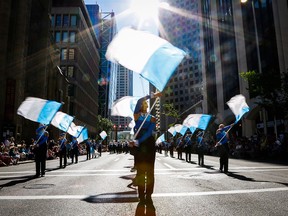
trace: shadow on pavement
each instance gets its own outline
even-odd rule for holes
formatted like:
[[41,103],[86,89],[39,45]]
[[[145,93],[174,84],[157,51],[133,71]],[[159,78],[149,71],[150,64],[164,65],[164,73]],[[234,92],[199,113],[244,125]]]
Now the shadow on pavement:
[[13,186],[17,184],[24,183],[36,178],[35,175],[30,175],[28,176],[15,177],[5,178],[1,178],[0,180],[11,180],[10,182],[3,184],[0,185],[0,188]]
[[153,204],[153,201],[147,203],[143,202],[145,203],[139,202],[138,204],[135,212],[135,216],[156,216],[156,210]]
[[283,185],[287,187],[288,187],[288,183],[279,182],[269,181],[259,181],[252,178],[249,178],[245,176],[237,174],[234,172],[228,172],[226,175],[230,177],[232,177],[236,179],[244,181],[259,182],[274,183]]
[[88,197],[84,199],[83,200],[90,203],[123,203],[138,202],[137,192],[135,191],[126,191],[128,192],[111,193],[107,193],[91,196]]

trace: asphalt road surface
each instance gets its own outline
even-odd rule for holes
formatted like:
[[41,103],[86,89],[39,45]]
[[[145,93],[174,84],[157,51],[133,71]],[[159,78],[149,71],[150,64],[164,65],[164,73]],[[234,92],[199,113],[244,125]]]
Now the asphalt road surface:
[[143,209],[138,207],[137,189],[131,185],[131,180],[135,174],[129,171],[133,164],[133,157],[128,154],[113,154],[105,153],[100,157],[86,161],[86,156],[80,156],[78,164],[70,164],[64,169],[59,169],[59,159],[47,161],[47,171],[45,177],[35,178],[35,165],[33,161],[7,167],[0,167],[0,216],[21,215],[25,216],[42,215],[65,215],[126,216],[139,215],[142,210],[148,215],[168,216],[205,215],[263,216],[267,215],[288,216],[288,166],[284,165],[229,159],[229,173],[225,174],[218,171],[219,165],[219,157],[205,156],[205,166],[201,167],[196,164],[197,155],[192,155],[192,162],[190,163],[157,153],[155,165],[155,187],[152,197],[155,210],[149,206]]

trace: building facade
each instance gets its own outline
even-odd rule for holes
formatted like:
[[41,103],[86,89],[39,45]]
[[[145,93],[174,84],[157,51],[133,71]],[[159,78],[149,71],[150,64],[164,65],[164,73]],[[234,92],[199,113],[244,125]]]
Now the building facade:
[[203,89],[202,66],[202,57],[201,52],[202,48],[201,43],[201,18],[198,16],[200,7],[197,0],[177,0],[175,1],[166,1],[169,3],[171,10],[162,9],[159,14],[159,18],[162,28],[159,29],[160,38],[161,37],[167,40],[175,46],[186,51],[187,56],[178,67],[167,85],[164,91],[163,97],[161,97],[161,107],[164,104],[173,104],[174,108],[178,111],[181,116],[178,120],[172,117],[168,117],[167,115],[161,115],[160,128],[161,131],[166,131],[170,124],[183,120],[190,112],[199,113],[206,112],[203,108],[201,103],[198,102],[202,101]]
[[99,51],[100,47],[86,7],[82,0],[75,0],[71,1],[65,0],[62,1],[54,0],[52,5],[51,14],[51,33],[54,37],[56,47],[59,49],[60,55],[60,64],[59,66],[61,70],[55,76],[57,96],[58,101],[64,102],[62,109],[62,111],[76,117],[74,121],[77,125],[85,125],[89,132],[89,136],[95,137],[98,132],[96,128],[99,105],[98,104],[99,91],[98,86],[100,58]]
[[[117,75],[116,100],[121,98],[125,96],[132,96],[133,94],[133,72],[130,70],[120,65],[119,66],[119,70]],[[114,124],[116,128],[116,126],[118,127],[118,131],[125,131],[130,130],[128,126],[132,119],[128,117],[120,117],[114,116],[112,117],[112,121]]]
[[[258,106],[255,95],[250,95],[248,89],[248,83],[241,77],[239,73],[254,70],[260,73],[267,73],[273,69],[277,77],[283,72],[287,71],[287,21],[287,1],[269,1],[251,0],[244,4],[240,1],[226,0],[192,1],[184,0],[169,1],[170,10],[161,10],[160,19],[163,28],[159,34],[176,46],[186,51],[189,55],[180,65],[165,90],[165,96],[161,100],[161,106],[165,103],[172,103],[181,116],[177,123],[181,123],[184,117],[191,113],[205,113],[213,115],[212,125],[216,126],[222,122],[226,124],[234,122],[235,117],[226,103],[230,98],[238,94],[244,94],[251,111],[243,118],[241,123],[236,125],[233,129],[236,134],[250,137],[254,132],[273,133],[277,130],[276,122],[283,122],[283,116],[273,114],[268,110],[263,110]],[[168,130],[167,125],[176,120],[162,115],[161,120],[161,130]]]
[[53,45],[53,41],[50,32],[50,21],[49,16],[51,8],[51,0],[29,0],[27,1],[9,0],[0,2],[1,25],[0,26],[0,45],[1,49],[0,60],[0,95],[1,99],[0,106],[0,121],[1,139],[10,136],[16,137],[16,141],[25,139],[28,144],[31,138],[35,136],[35,129],[39,124],[25,119],[21,116],[17,115],[17,109],[25,98],[30,96],[53,100],[54,98],[54,91],[52,83],[52,77],[55,72],[56,65],[59,63],[59,54]]

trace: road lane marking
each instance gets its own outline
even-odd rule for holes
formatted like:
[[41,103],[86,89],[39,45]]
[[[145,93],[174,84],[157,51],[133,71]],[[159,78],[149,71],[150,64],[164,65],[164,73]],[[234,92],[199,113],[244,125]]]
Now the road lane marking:
[[[279,192],[288,191],[288,187],[282,187],[278,188],[254,189],[235,190],[217,191],[208,191],[196,192],[174,193],[155,193],[151,196],[154,198],[161,197],[183,197],[202,196],[221,195],[242,194],[256,193]],[[84,199],[92,196],[90,195],[42,195],[36,196],[38,195],[35,195],[31,196],[0,196],[0,200],[44,200],[75,199]],[[128,194],[123,195],[119,194],[107,194],[105,195],[96,195],[93,197],[97,197],[103,199],[117,199],[132,198],[136,198],[137,194],[130,195]]]
[[[102,170],[55,170],[51,171],[47,170],[46,175],[47,177],[51,176],[55,177],[56,176],[95,176],[99,175],[103,176],[108,175],[106,176],[113,175],[129,175],[132,173],[125,169],[119,170],[106,170],[100,169]],[[189,172],[195,172],[203,171],[207,170],[205,173],[209,172],[213,173],[219,171],[215,168],[214,170],[208,170],[205,167],[187,168],[176,168],[166,163],[163,164],[169,168],[165,169],[155,169],[155,175],[162,175],[169,174],[167,175],[176,174],[186,173]],[[240,172],[261,172],[288,171],[288,168],[274,167],[235,167],[228,170],[232,173],[235,172],[237,173]],[[3,178],[20,177],[24,175],[24,174],[28,174],[32,175],[36,172],[32,171],[16,171],[14,172],[0,172],[0,181],[2,177]]]
[[169,168],[169,169],[173,170],[177,169],[175,168],[170,165],[166,163],[163,164]]

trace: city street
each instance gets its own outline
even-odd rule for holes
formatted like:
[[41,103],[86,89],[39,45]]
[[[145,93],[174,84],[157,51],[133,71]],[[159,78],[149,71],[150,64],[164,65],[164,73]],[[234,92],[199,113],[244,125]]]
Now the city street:
[[[155,186],[152,198],[158,216],[169,215],[173,216],[178,215],[251,215],[255,216],[274,215],[287,215],[288,209],[288,166],[284,165],[246,161],[233,159],[229,159],[229,173],[225,174],[218,171],[219,165],[218,157],[205,156],[205,167],[201,167],[196,164],[197,155],[192,154],[192,163],[190,163],[157,153],[155,165]],[[80,156],[78,164],[70,164],[64,169],[59,169],[59,159],[47,161],[47,171],[45,177],[35,178],[35,166],[33,162],[27,162],[17,165],[0,168],[0,215],[28,215],[101,215],[128,216],[135,215],[138,202],[136,188],[130,185],[135,174],[129,171],[133,164],[133,157],[129,154],[110,154],[106,152],[101,155],[103,156],[86,161],[86,156]],[[68,159],[68,164],[72,160]]]

